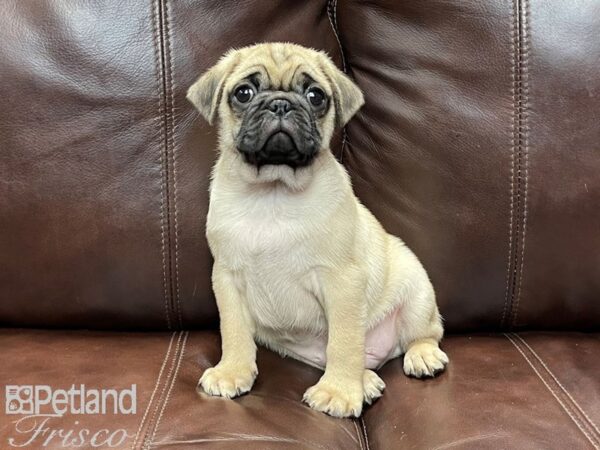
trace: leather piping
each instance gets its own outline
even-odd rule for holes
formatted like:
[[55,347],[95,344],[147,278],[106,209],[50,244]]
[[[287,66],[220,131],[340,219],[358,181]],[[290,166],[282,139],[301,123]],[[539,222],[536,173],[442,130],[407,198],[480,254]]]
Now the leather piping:
[[[157,419],[151,436],[145,449],[149,449],[153,444],[162,418],[171,396],[172,390],[176,382],[182,360],[184,356],[189,332],[182,332],[183,338],[180,352],[176,360],[176,365],[174,365],[175,369],[172,376],[166,396],[161,408]],[[172,372],[173,367],[172,365],[171,370]]]
[[188,332],[177,332],[177,340],[173,354],[168,358],[168,362],[169,369],[167,375],[161,384],[160,394],[156,401],[145,431],[142,438],[139,442],[139,448],[146,450],[150,448],[157,431],[165,409],[170,398],[171,392],[176,380],[177,375],[187,340]]
[[302,441],[297,439],[280,437],[267,435],[253,435],[238,433],[228,433],[227,435],[213,438],[201,438],[181,440],[172,440],[160,442],[160,448],[171,446],[176,447],[187,446],[183,448],[196,448],[191,446],[195,446],[204,448],[205,444],[220,443],[222,446],[225,442],[229,448],[240,448],[249,442],[258,443],[264,443],[264,448],[273,448],[269,445],[278,445],[288,448],[282,444],[294,444],[294,448],[299,448],[306,449],[313,448],[323,450],[327,450],[330,448],[308,441]]
[[513,108],[511,127],[511,160],[510,183],[509,237],[505,297],[501,320],[501,329],[511,329],[516,326],[521,295],[525,250],[528,210],[528,187],[529,179],[528,156],[529,149],[528,134],[529,84],[528,66],[529,48],[529,0],[513,0],[511,15],[511,55],[512,59],[511,70],[511,89]]
[[362,441],[361,436],[361,432],[359,431],[359,427],[357,423],[357,419],[351,419],[352,422],[354,426],[358,443],[360,448],[360,450],[365,450]]
[[370,450],[370,446],[368,436],[367,429],[365,423],[364,418],[361,416],[360,420],[362,425],[364,440],[365,440],[365,444],[366,450]]
[[161,154],[162,175],[161,196],[161,240],[163,256],[163,293],[165,300],[165,317],[168,329],[176,328],[182,329],[183,325],[180,301],[179,276],[179,258],[177,204],[177,174],[174,132],[174,103],[173,61],[171,47],[171,37],[170,10],[167,0],[153,0],[153,21],[155,37],[154,41],[155,45],[158,89],[159,93],[160,138],[162,143]]
[[[166,324],[168,330],[172,329],[171,321],[170,292],[168,278],[167,249],[166,238],[168,226],[166,223],[168,212],[165,216],[166,204],[168,196],[167,192],[166,165],[164,152],[161,146],[160,150],[161,182],[160,195],[161,199],[160,212],[161,243],[162,263],[162,282]],[[163,115],[163,96],[161,95],[162,77],[161,52],[160,35],[158,22],[159,10],[157,1],[153,1],[152,10],[153,39],[155,51],[156,76],[158,96],[158,116],[160,124],[160,136],[162,140],[165,133]]]
[[146,424],[146,420],[148,416],[150,410],[154,404],[154,400],[162,379],[165,367],[170,356],[174,340],[176,333],[172,333],[169,342],[161,367],[156,380],[154,388],[147,406],[141,420],[133,442],[130,450],[135,450],[139,441],[139,437]]
[[582,409],[578,403],[554,374],[543,360],[527,342],[524,338],[517,334],[513,335],[529,350],[542,366],[570,401],[583,417],[584,420],[587,421],[588,425],[598,441],[600,443],[600,430],[596,424],[592,420],[586,412]]
[[600,450],[600,435],[598,429],[588,416],[575,401],[558,380],[543,361],[521,337],[514,333],[504,334],[507,338],[520,353],[561,407],[591,444],[594,449]]

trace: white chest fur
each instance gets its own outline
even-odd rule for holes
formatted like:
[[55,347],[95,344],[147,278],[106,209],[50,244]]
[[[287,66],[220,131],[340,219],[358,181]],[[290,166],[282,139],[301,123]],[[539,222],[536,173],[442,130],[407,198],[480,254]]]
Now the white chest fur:
[[232,224],[221,234],[227,241],[226,245],[221,246],[220,261],[231,269],[237,286],[247,304],[248,309],[256,325],[279,334],[314,333],[320,332],[324,326],[321,306],[318,297],[318,279],[315,269],[318,264],[311,255],[310,248],[304,240],[304,233],[295,224],[280,220],[270,214],[265,214],[260,217],[247,216],[247,220]]
[[325,242],[334,242],[327,237],[333,230],[330,222],[345,194],[342,188],[330,184],[327,177],[317,177],[305,191],[293,192],[281,185],[259,186],[240,185],[229,180],[214,179],[211,190],[211,200],[207,222],[207,234],[213,254],[220,264],[230,271],[259,332],[267,333],[283,341],[296,341],[303,336],[322,335],[327,328],[320,297],[319,268],[325,264],[323,246]]

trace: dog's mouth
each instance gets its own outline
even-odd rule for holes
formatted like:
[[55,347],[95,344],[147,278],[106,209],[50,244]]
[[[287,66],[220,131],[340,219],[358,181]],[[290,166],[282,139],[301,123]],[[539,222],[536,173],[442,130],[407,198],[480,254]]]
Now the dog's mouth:
[[278,130],[269,136],[262,147],[259,150],[251,151],[240,149],[247,163],[260,167],[266,165],[286,165],[295,168],[308,165],[314,159],[314,154],[304,153],[299,150],[292,136],[284,130]]

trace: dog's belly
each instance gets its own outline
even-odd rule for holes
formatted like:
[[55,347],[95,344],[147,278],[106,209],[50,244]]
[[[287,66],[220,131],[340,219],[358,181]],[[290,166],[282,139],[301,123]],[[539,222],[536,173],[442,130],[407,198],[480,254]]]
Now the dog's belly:
[[[316,278],[310,273],[304,276],[300,275],[280,278],[259,272],[243,279],[248,309],[255,323],[257,341],[282,354],[294,358],[316,367],[324,368],[327,360],[326,353],[328,334],[326,318],[321,305],[313,293],[319,289]],[[400,306],[396,306],[393,310],[380,319],[367,331],[365,341],[365,367],[371,369],[378,368],[390,359],[399,356],[398,321],[401,310]]]
[[[326,365],[327,331],[316,334],[298,332],[294,333],[278,332],[268,329],[259,329],[257,335],[260,342],[279,352],[319,368],[324,369]],[[401,352],[398,335],[398,317],[402,308],[398,306],[376,323],[367,333],[365,339],[365,367],[369,369],[377,369],[391,359],[399,356]]]

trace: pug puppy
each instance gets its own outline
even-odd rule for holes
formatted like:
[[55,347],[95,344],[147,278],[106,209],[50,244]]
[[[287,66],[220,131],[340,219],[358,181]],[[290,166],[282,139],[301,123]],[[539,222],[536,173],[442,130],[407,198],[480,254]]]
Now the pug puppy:
[[287,43],[268,43],[230,51],[190,87],[187,97],[211,125],[218,119],[219,153],[212,175],[206,233],[214,259],[212,281],[220,316],[222,355],[220,363],[204,372],[198,383],[207,394],[231,398],[250,391],[257,374],[255,341],[281,354],[325,370],[319,381],[305,392],[303,400],[314,409],[337,417],[360,416],[364,403],[369,404],[381,395],[385,384],[373,370],[404,353],[404,373],[416,377],[430,377],[443,370],[449,359],[438,346],[444,332],[431,281],[417,258],[399,238],[386,233],[380,223],[354,195],[346,169],[335,159],[329,147],[334,128],[344,126],[363,104],[363,95],[355,83],[335,66],[325,53]]

